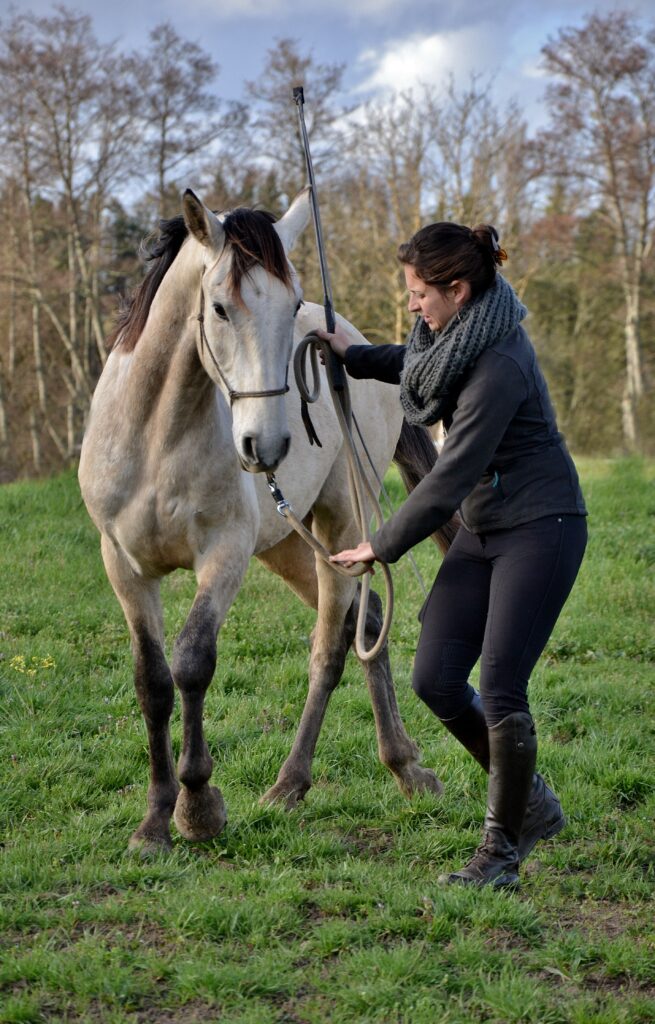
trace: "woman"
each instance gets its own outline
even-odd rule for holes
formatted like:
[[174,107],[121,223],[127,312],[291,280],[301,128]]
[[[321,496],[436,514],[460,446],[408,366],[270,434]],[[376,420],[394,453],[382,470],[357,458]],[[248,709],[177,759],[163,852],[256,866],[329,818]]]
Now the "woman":
[[[578,572],[586,544],[586,510],[575,467],[557,427],[547,387],[522,321],[527,311],[497,268],[507,258],[494,227],[435,223],[424,228],[398,250],[409,292],[409,310],[419,315],[405,346],[369,346],[352,344],[341,329],[325,337],[353,377],[370,377],[400,385],[400,399],[408,421],[428,426],[442,420],[448,435],[437,463],[400,508],[368,542],[333,556],[339,563],[394,561],[445,523],[459,509],[462,525],[443,562],[419,617],[422,627],[414,665],[413,686],[418,695],[490,775],[483,839],[472,859],[460,870],[441,877],[441,883],[504,886],[518,885],[518,866],[539,839],[556,835],[566,824],[559,801],[535,770],[537,742],[527,696],[528,678],[549,637]],[[480,658],[480,696],[468,682],[469,673]]]

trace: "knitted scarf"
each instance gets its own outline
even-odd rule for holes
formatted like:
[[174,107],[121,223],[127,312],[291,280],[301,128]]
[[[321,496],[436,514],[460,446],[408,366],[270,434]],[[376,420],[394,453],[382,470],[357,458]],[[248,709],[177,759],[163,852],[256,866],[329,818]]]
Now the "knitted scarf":
[[429,426],[441,419],[451,403],[461,377],[485,349],[512,331],[527,314],[527,310],[519,300],[511,286],[501,275],[497,273],[494,285],[468,303],[439,331],[431,332],[422,317],[418,318],[407,340],[407,347],[401,379],[400,398],[406,419],[412,424]]

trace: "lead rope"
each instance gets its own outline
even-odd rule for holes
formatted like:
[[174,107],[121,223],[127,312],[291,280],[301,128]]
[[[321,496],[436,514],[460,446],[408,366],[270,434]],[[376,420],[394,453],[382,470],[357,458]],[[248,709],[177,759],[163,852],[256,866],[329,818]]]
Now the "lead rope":
[[[328,342],[311,332],[302,339],[294,355],[294,372],[301,399],[310,404],[318,399],[320,391],[320,380],[318,364],[318,350],[323,352],[329,389],[346,448],[350,497],[356,521],[359,527],[362,542],[370,540],[366,498],[370,500],[378,527],[384,522],[377,496],[362,466],[351,432],[352,411],[347,381],[339,391],[335,389],[330,368],[331,347]],[[388,565],[383,562],[378,563],[385,583],[386,596],[384,617],[378,638],[370,650],[365,649],[365,631],[369,600],[371,574],[367,565],[361,562],[349,568],[330,561],[330,553],[302,523],[282,494],[272,474],[267,474],[268,485],[277,504],[278,512],[285,517],[296,531],[331,568],[342,575],[352,577],[362,576],[361,589],[355,637],[355,650],[361,661],[369,661],[379,653],[387,639],[392,620],[394,599],[392,578]],[[309,349],[313,381],[311,392],[307,384],[306,358]]]

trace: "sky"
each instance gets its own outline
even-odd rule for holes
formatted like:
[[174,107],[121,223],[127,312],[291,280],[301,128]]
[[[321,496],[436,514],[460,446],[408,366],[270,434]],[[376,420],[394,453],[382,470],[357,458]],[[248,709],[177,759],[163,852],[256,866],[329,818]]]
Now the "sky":
[[[473,72],[488,80],[499,105],[516,98],[531,127],[539,127],[546,119],[542,98],[546,82],[539,68],[541,46],[562,27],[580,25],[587,13],[626,9],[655,21],[655,0],[547,0],[312,0],[156,0],[68,0],[67,7],[91,15],[98,36],[105,41],[116,39],[128,50],[144,44],[153,25],[169,20],[180,34],[201,44],[221,66],[217,89],[223,99],[244,99],[244,81],[257,79],[265,65],[267,52],[280,37],[297,39],[301,54],[311,54],[320,63],[344,63],[344,100],[351,104],[421,83],[442,84],[451,72],[457,83],[465,86]],[[13,8],[42,15],[53,11],[52,0],[19,0]],[[6,16],[13,6],[10,0],[0,0],[0,15]]]

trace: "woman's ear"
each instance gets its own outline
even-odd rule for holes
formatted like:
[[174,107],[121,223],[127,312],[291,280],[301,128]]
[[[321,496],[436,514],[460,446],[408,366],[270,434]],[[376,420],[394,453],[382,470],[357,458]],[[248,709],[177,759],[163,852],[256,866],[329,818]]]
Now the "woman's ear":
[[472,292],[470,281],[456,279],[451,283],[450,287],[452,291],[453,299],[459,309],[460,308],[471,299]]

